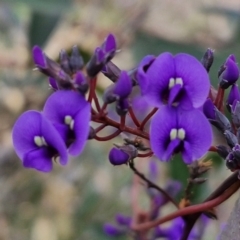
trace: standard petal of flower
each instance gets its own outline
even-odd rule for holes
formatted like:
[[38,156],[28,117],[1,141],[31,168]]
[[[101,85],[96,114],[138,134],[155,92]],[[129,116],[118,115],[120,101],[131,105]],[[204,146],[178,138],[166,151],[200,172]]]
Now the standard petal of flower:
[[175,76],[175,69],[174,60],[173,56],[169,53],[164,53],[160,55],[159,55],[147,70],[148,79],[148,86],[144,93],[146,97],[146,98],[153,106],[158,107],[164,104],[165,99],[164,98],[165,92],[168,91],[169,87],[169,80]]
[[20,116],[15,123],[13,127],[12,134],[13,145],[16,152],[19,158],[22,159],[24,154],[28,152],[38,148],[34,142],[34,138],[35,136],[39,136],[41,133],[41,113],[40,113],[36,111],[27,111]]
[[70,145],[69,149],[69,153],[72,155],[79,155],[82,151],[88,138],[90,128],[89,124],[91,117],[91,109],[89,104],[87,103],[82,106],[83,108],[78,112],[74,118],[74,126],[73,130],[75,135],[75,139],[73,143]]
[[191,158],[186,156],[190,156],[187,149],[191,149],[192,156],[192,160],[196,160],[203,156],[208,150],[211,145],[212,139],[212,130],[211,126],[209,122],[202,112],[199,110],[195,109],[190,111],[179,110],[178,117],[178,128],[182,128],[185,130],[186,134],[184,141],[184,143],[187,142],[191,145],[190,146],[186,146],[186,154],[184,154],[184,157],[187,162]]
[[39,171],[46,172],[50,172],[52,169],[53,168],[52,157],[50,153],[46,147],[42,148],[40,148],[27,153],[23,158],[23,166],[27,168],[33,168]]
[[43,113],[51,122],[64,124],[64,122],[65,116],[69,116],[73,117],[77,114],[79,110],[88,104],[84,97],[76,92],[70,91],[71,90],[66,91],[62,90],[61,91],[57,91],[52,94],[47,100],[44,106]]
[[190,55],[181,53],[174,56],[175,70],[176,77],[182,78],[183,82],[183,86],[191,99],[192,104],[194,108],[197,108],[203,105],[208,95],[210,88],[210,82],[209,77],[206,70],[200,62],[194,57]]
[[170,143],[170,134],[171,130],[176,128],[177,126],[177,112],[175,108],[166,106],[162,106],[156,113],[153,117],[151,122],[150,129],[150,141],[152,150],[157,157],[161,160],[163,161],[167,161],[166,157],[164,157],[169,143]]

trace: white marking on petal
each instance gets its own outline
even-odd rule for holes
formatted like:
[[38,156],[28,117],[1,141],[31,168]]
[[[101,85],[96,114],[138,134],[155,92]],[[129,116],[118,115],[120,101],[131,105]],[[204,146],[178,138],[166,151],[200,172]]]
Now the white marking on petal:
[[70,115],[66,115],[64,119],[64,123],[67,125],[70,125],[72,120],[73,120],[71,116]]
[[170,78],[168,87],[169,87],[170,90],[175,84],[175,79],[174,78]]
[[40,136],[35,136],[34,139],[34,143],[39,147],[47,146],[47,144],[44,138]]
[[175,79],[175,84],[181,84],[179,85],[183,86],[183,82],[182,78],[178,77]]
[[177,129],[171,129],[170,135],[170,139],[173,140],[177,138]]
[[181,128],[179,129],[178,130],[177,136],[180,140],[184,140],[186,135],[186,133],[184,129],[182,128]]
[[70,124],[70,129],[73,130],[74,126],[74,120],[72,120]]

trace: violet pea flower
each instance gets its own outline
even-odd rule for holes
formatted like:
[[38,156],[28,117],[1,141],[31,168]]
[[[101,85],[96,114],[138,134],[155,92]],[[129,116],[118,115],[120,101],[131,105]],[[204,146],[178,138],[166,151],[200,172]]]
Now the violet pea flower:
[[53,93],[47,100],[44,106],[43,113],[45,117],[49,119],[58,131],[69,148],[69,154],[74,155],[79,155],[82,151],[88,138],[90,127],[89,125],[91,116],[91,112],[90,105],[81,94],[73,91],[64,90],[60,90]]
[[33,168],[39,171],[48,172],[52,170],[53,166],[52,160],[59,156],[59,161],[61,165],[65,165],[68,159],[66,146],[60,135],[48,119],[45,118],[42,113],[35,111],[27,111],[20,116],[17,120],[13,128],[12,135],[13,145],[16,152],[18,156],[23,162],[23,166],[27,168]]
[[[187,54],[181,53],[174,56],[169,53],[162,53],[155,60],[150,56],[146,56],[147,60],[144,58],[140,64],[139,67],[138,81],[143,95],[154,107],[159,107],[163,105],[178,106],[185,109],[198,108],[202,106],[208,95],[210,88],[210,81],[206,70],[201,63],[194,57]],[[150,64],[146,66],[146,61]]]
[[212,131],[210,123],[200,110],[194,109],[188,111],[178,108],[166,106],[162,106],[154,116],[152,119],[150,127],[150,141],[152,149],[154,153],[160,160],[165,161],[169,161],[175,153],[182,153],[183,161],[187,164],[189,164],[203,156],[208,150],[211,145],[212,139]]

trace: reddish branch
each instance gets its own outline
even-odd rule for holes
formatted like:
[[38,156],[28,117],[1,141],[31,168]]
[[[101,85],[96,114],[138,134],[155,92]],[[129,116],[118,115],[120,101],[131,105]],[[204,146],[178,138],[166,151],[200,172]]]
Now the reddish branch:
[[159,108],[154,108],[145,118],[142,122],[139,128],[141,130],[143,130],[146,124],[156,112],[158,109]]

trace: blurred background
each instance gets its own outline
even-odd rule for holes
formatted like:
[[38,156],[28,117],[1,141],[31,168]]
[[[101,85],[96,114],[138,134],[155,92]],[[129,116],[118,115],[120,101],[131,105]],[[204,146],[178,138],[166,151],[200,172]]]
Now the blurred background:
[[[230,53],[234,53],[238,61],[240,57],[240,0],[201,0],[197,1],[187,0],[170,0],[166,1],[156,0],[42,0],[0,0],[0,142],[0,240],[92,240],[111,239],[103,233],[103,223],[108,222],[114,222],[115,213],[120,212],[129,216],[131,212],[131,190],[133,174],[127,166],[114,167],[108,163],[108,152],[114,142],[118,142],[118,139],[108,143],[97,143],[93,141],[89,141],[82,155],[78,158],[71,159],[68,165],[63,168],[56,164],[53,172],[46,174],[23,168],[12,147],[11,136],[11,129],[17,117],[24,111],[32,109],[41,110],[45,100],[50,93],[48,86],[47,78],[33,70],[34,66],[31,57],[31,48],[36,44],[42,47],[49,57],[57,60],[59,51],[65,49],[69,50],[77,43],[86,61],[90,57],[95,47],[100,45],[109,32],[115,33],[120,51],[112,61],[123,70],[128,70],[135,66],[145,54],[153,54],[157,55],[164,51],[168,51],[173,53],[184,52],[189,53],[200,59],[208,47],[215,49],[215,60],[210,73],[213,85],[217,87],[217,70]],[[202,200],[230,174],[220,159],[213,155],[214,167],[208,174],[209,180],[194,191],[196,203]],[[188,176],[187,168],[181,162],[175,160],[169,164],[157,163],[160,171],[158,183],[162,187],[171,178],[181,181],[184,187]],[[216,239],[222,226],[226,222],[237,196],[233,196],[230,200],[218,207],[217,211],[219,220],[208,223],[204,239],[209,240]],[[110,83],[103,76],[99,76],[99,89],[102,89]],[[148,207],[143,191],[139,198],[139,203],[143,209]],[[147,160],[139,164],[141,171],[147,173]],[[129,235],[118,239],[132,239]],[[174,210],[167,207],[166,213]]]

